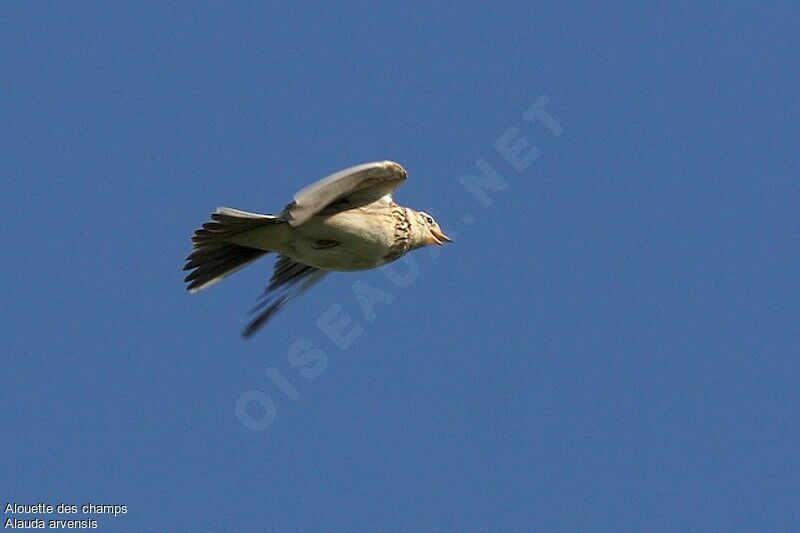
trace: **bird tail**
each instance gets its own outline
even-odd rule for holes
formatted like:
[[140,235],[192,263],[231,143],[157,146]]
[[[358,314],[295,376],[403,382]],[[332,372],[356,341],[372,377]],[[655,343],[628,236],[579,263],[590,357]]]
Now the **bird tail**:
[[212,221],[206,223],[192,235],[194,251],[187,257],[183,270],[192,270],[185,278],[189,292],[195,293],[216,283],[264,255],[267,251],[237,244],[230,241],[241,234],[265,226],[278,224],[284,222],[276,216],[253,213],[225,207],[220,207],[211,215]]

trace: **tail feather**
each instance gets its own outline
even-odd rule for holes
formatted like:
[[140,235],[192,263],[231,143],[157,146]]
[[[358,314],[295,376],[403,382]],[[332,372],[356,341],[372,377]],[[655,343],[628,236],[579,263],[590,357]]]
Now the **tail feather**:
[[264,255],[267,251],[231,243],[230,239],[242,233],[267,225],[283,223],[278,217],[248,212],[230,208],[219,208],[211,215],[212,221],[202,225],[201,229],[196,230],[192,238],[194,250],[187,258],[184,270],[191,270],[184,280],[188,283],[187,288],[192,293],[197,292],[214,284]]
[[187,288],[190,292],[194,293],[209,287],[242,268],[267,253],[264,251],[232,244],[225,244],[214,250],[222,254],[219,258],[206,260],[196,259],[192,262],[187,262],[184,270],[194,269],[184,280],[188,283]]

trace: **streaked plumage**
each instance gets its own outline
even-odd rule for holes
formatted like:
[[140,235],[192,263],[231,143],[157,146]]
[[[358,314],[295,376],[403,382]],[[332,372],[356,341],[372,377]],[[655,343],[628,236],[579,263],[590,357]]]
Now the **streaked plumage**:
[[271,280],[254,311],[256,315],[244,331],[245,336],[251,335],[267,322],[278,310],[319,281],[330,271],[354,271],[374,268],[398,259],[410,250],[429,244],[440,244],[451,241],[428,214],[395,204],[391,194],[406,178],[406,171],[397,163],[384,161],[358,165],[333,174],[301,190],[279,215],[267,215],[221,207],[192,236],[194,250],[188,257],[184,270],[192,270],[185,278],[189,292],[197,292],[214,284],[269,252],[279,253]]

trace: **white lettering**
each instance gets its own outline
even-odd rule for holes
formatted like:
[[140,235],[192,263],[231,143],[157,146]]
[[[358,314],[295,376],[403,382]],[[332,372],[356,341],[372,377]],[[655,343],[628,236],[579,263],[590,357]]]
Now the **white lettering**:
[[360,325],[356,324],[346,332],[344,331],[352,321],[349,315],[342,314],[342,308],[337,304],[333,304],[317,319],[316,324],[321,331],[338,347],[343,351],[347,348],[363,333],[363,329]]
[[502,191],[507,189],[508,184],[497,172],[490,164],[480,157],[476,162],[476,166],[482,172],[482,176],[467,174],[461,176],[460,180],[463,186],[468,189],[479,202],[487,207],[492,203],[491,199],[484,190]]

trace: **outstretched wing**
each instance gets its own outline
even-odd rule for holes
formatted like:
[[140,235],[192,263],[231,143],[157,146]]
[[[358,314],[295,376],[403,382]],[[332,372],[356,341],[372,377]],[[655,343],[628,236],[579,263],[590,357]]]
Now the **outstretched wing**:
[[285,256],[280,256],[277,261],[268,287],[260,297],[260,301],[251,312],[256,314],[243,333],[243,337],[249,337],[262,327],[285,305],[322,279],[328,272],[295,261]]
[[389,161],[382,161],[363,164],[348,168],[331,175],[303,189],[295,194],[293,203],[288,206],[286,211],[290,225],[295,226],[302,224],[334,202],[345,200],[354,205],[363,205],[373,202],[395,190],[406,178],[406,172],[400,164]]

